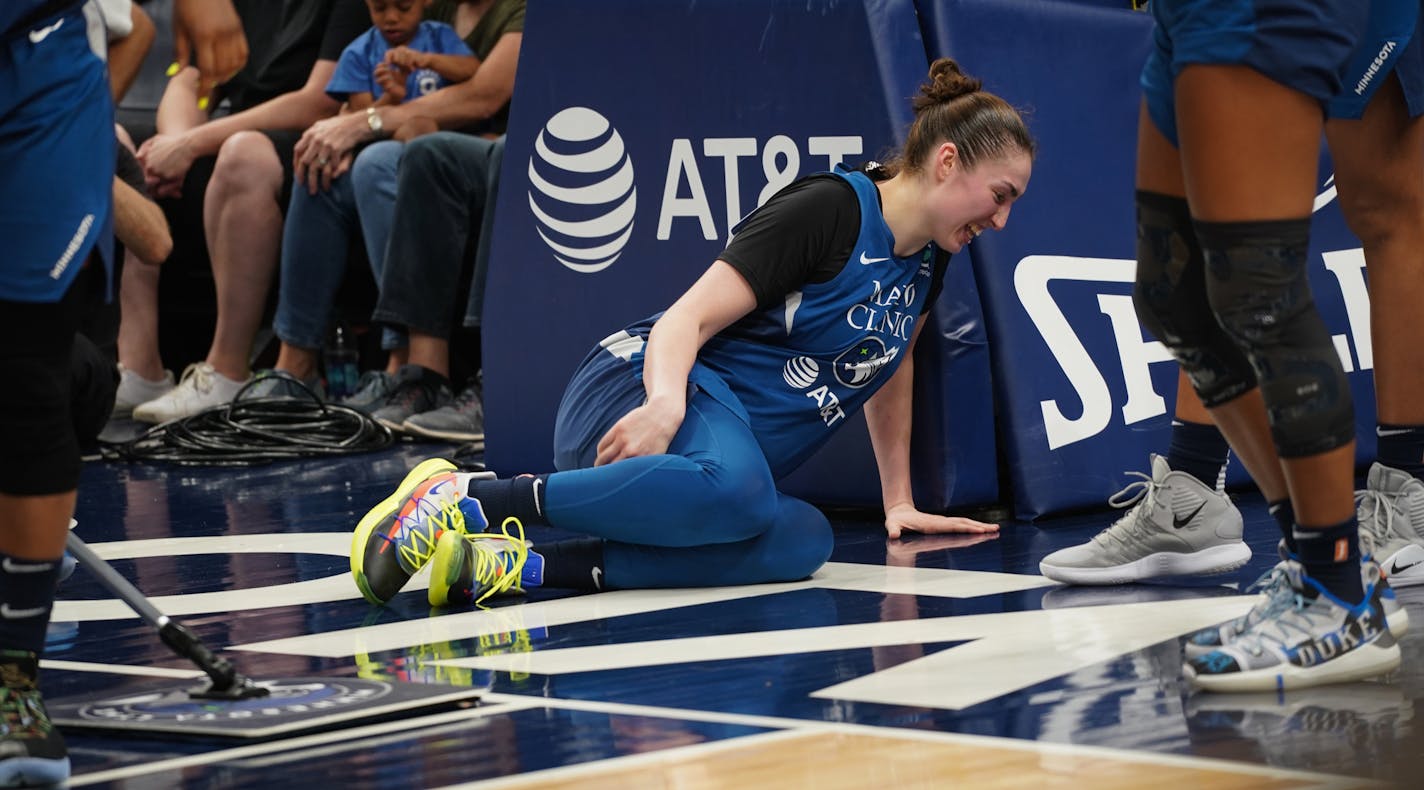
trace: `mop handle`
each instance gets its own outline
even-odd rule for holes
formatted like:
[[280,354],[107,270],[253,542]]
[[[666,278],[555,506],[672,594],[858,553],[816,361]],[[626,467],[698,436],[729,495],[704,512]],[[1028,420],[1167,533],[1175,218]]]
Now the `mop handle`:
[[237,671],[227,659],[212,652],[190,631],[161,612],[134,586],[81,540],[74,532],[70,531],[67,537],[67,549],[113,593],[119,597],[148,623],[157,629],[163,642],[181,656],[192,661],[210,677],[211,684],[208,689],[192,692],[193,696],[209,698],[234,699],[268,695],[268,689],[257,686]]
[[169,618],[158,609],[134,586],[81,540],[73,531],[68,531],[67,548],[90,572],[97,576],[101,583],[120,598],[147,622],[156,628],[160,629],[169,622]]

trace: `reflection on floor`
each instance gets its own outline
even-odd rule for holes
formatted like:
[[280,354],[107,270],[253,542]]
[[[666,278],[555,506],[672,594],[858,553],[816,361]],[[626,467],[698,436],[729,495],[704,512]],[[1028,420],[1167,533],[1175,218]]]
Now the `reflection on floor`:
[[[69,733],[76,786],[140,781],[155,786],[270,786],[431,787],[483,780],[519,787],[919,786],[1076,783],[1085,786],[1349,786],[1369,778],[1416,786],[1424,740],[1414,719],[1424,693],[1424,626],[1404,638],[1405,667],[1390,680],[1282,695],[1188,695],[1181,680],[1178,635],[1244,611],[1250,600],[1238,593],[1274,562],[1274,526],[1257,496],[1239,495],[1256,558],[1241,571],[1208,580],[1102,589],[1064,589],[1036,575],[1039,558],[1100,530],[1115,514],[1101,512],[1004,527],[1001,537],[920,537],[889,546],[875,521],[841,518],[833,561],[809,581],[752,587],[569,595],[543,589],[485,610],[431,611],[421,576],[384,609],[366,605],[350,580],[346,555],[354,521],[418,460],[449,448],[406,444],[376,455],[235,470],[90,463],[81,482],[78,533],[160,606],[257,679],[310,676],[447,684],[486,690],[479,707],[254,744],[231,740],[137,737],[90,731]],[[172,682],[194,671],[82,568],[62,587],[50,635],[44,681],[48,696],[114,697]],[[1415,623],[1424,623],[1423,588],[1401,594]],[[536,543],[557,533],[531,529]]]

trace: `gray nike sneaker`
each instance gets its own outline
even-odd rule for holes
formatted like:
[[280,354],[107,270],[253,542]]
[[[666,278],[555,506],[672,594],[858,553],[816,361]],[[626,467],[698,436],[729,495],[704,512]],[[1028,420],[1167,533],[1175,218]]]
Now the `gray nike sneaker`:
[[1086,543],[1054,552],[1043,559],[1039,568],[1043,576],[1062,583],[1089,585],[1120,584],[1167,576],[1222,573],[1243,566],[1251,557],[1250,549],[1242,539],[1243,525],[1241,514],[1227,496],[1208,487],[1189,474],[1172,471],[1164,458],[1154,454],[1151,458],[1151,477],[1138,472],[1129,473],[1141,477],[1108,500],[1116,508],[1130,508],[1124,516]]
[[1357,514],[1363,548],[1374,557],[1392,586],[1397,588],[1424,585],[1424,483],[1403,471],[1375,463],[1368,473],[1366,490],[1356,492]]

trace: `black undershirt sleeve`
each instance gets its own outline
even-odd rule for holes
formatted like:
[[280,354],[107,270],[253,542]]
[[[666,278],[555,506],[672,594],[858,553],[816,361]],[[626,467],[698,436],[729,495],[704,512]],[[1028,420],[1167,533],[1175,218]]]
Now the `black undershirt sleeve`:
[[835,175],[819,175],[796,181],[773,196],[739,225],[733,238],[718,257],[739,272],[752,288],[759,308],[765,309],[780,303],[788,293],[798,290],[805,284],[830,281],[839,273],[849,257],[859,233],[860,209],[853,187]]
[[[741,274],[753,290],[759,309],[767,309],[782,302],[787,294],[800,289],[806,284],[827,282],[837,276],[846,264],[858,238],[861,218],[859,202],[853,188],[841,178],[826,174],[799,180],[777,193],[739,225],[731,241],[719,256]],[[929,294],[920,315],[928,313],[943,290],[943,280],[951,257],[949,252],[936,247],[934,268]]]

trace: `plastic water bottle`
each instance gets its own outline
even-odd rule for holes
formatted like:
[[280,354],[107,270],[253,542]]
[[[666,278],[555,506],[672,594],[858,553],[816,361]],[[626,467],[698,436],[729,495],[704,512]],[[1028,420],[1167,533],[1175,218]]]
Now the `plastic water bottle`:
[[344,326],[338,325],[334,332],[331,346],[326,351],[326,388],[328,400],[339,401],[354,394],[359,377],[358,354]]

